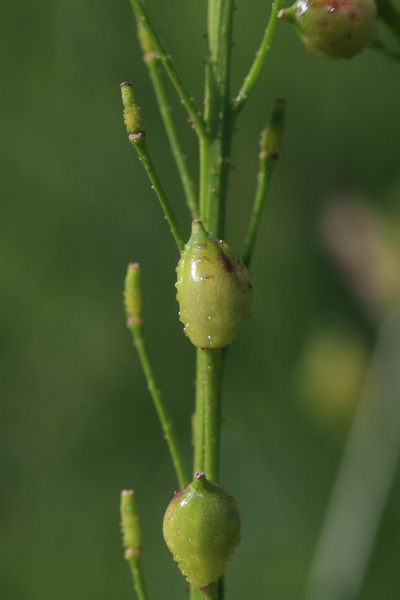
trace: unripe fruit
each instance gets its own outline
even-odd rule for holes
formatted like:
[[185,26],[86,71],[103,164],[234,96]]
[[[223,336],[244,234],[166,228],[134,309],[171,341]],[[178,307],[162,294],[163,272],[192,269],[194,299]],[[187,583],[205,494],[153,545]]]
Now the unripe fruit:
[[218,484],[208,481],[203,472],[196,472],[193,482],[175,494],[166,511],[163,524],[163,532],[165,540],[182,573],[191,585],[198,588],[204,588],[217,581],[224,573],[226,564],[240,540],[240,518],[237,502]]
[[278,17],[286,19],[292,23],[307,49],[322,57],[332,59],[351,58],[364,50],[374,42],[377,36],[377,8],[374,0],[297,0],[294,5],[279,12]]
[[177,269],[177,297],[180,307],[179,318],[183,323],[185,332],[195,346],[202,348],[222,348],[233,341],[244,320],[252,315],[250,310],[253,296],[253,288],[251,276],[238,257],[224,241],[215,238],[206,232],[201,222],[197,220],[192,222],[192,234],[182,253]]

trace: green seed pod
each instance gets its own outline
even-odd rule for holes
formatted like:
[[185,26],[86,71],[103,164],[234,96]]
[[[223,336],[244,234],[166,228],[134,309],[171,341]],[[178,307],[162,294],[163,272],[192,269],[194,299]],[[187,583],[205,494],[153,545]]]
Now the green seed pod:
[[201,221],[195,220],[192,224],[192,234],[182,253],[177,269],[177,297],[180,307],[179,317],[184,325],[184,331],[194,345],[200,348],[222,348],[233,341],[244,320],[252,315],[250,310],[253,296],[252,280],[248,271],[237,256],[224,241],[218,240],[206,232]]
[[178,567],[191,585],[198,588],[204,588],[217,581],[224,573],[226,564],[240,540],[240,516],[236,501],[225,490],[222,486],[207,480],[203,472],[196,472],[193,482],[175,494],[166,511],[163,523],[163,532],[166,543],[178,563]]
[[322,57],[336,60],[343,58],[349,59],[360,53],[373,43],[377,36],[377,8],[374,0],[297,0],[294,5],[279,12],[278,17],[286,19],[292,23],[307,49]]

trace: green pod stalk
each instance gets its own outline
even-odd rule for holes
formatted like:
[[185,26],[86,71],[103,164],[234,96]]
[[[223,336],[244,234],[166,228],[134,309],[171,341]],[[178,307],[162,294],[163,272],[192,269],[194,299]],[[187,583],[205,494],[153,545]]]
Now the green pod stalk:
[[192,234],[182,253],[177,269],[177,297],[180,307],[179,316],[184,325],[185,333],[196,347],[214,349],[223,348],[234,340],[244,320],[251,316],[251,307],[253,296],[253,284],[250,274],[239,258],[224,241],[216,239],[205,231],[201,221],[195,220],[192,224]]
[[225,572],[226,564],[240,540],[240,516],[236,501],[225,490],[222,486],[207,480],[203,472],[196,472],[193,482],[175,494],[166,511],[163,523],[163,532],[165,540],[182,573],[194,588],[206,588],[216,582]]

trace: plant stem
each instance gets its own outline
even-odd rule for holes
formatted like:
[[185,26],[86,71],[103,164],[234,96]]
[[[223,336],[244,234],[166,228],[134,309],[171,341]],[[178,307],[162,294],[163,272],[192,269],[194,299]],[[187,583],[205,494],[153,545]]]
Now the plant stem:
[[190,211],[192,219],[199,219],[199,204],[198,197],[195,186],[176,126],[163,77],[159,67],[159,61],[155,52],[148,33],[141,23],[138,23],[138,36],[143,52],[143,59],[147,66],[155,93],[160,112],[182,183],[184,190],[188,207]]
[[369,47],[371,48],[379,51],[386,55],[387,57],[392,59],[396,61],[396,62],[400,62],[400,49],[398,48],[392,47],[392,46],[380,41],[381,40],[377,40]]
[[259,228],[272,173],[277,160],[282,138],[284,126],[285,108],[285,100],[281,99],[277,99],[272,114],[270,124],[261,132],[259,160],[259,170],[257,178],[257,186],[254,204],[245,243],[245,248],[243,254],[243,263],[249,268]]
[[400,14],[396,8],[392,4],[389,0],[376,0],[376,4],[378,9],[378,14],[386,24],[392,31],[397,38],[400,39]]
[[121,519],[121,525],[123,537],[123,543],[125,550],[125,559],[128,561],[132,576],[135,590],[139,600],[146,600],[148,598],[143,575],[141,563],[141,534],[134,494],[133,490],[124,490],[121,494],[121,503],[120,507]]
[[219,475],[219,406],[218,381],[221,350],[201,349],[199,358],[201,362],[200,368],[202,379],[197,383],[203,386],[204,402],[204,469],[207,479],[218,483]]
[[127,325],[132,334],[133,340],[137,350],[143,371],[147,381],[149,391],[152,397],[172,459],[179,485],[182,488],[189,483],[189,479],[173,425],[167,409],[160,389],[157,383],[153,368],[150,359],[144,336],[143,327],[142,308],[140,284],[140,266],[136,263],[129,265],[125,281],[125,303],[127,318]]
[[201,113],[178,73],[172,61],[171,56],[167,53],[156,32],[146,8],[142,0],[130,0],[137,22],[143,26],[149,37],[159,60],[162,64],[183,103],[194,126],[195,130],[200,138],[204,137],[206,134],[205,124]]
[[193,473],[204,470],[204,416],[205,412],[203,376],[203,354],[201,350],[197,350],[196,357],[196,388],[195,411],[194,443]]
[[134,588],[139,600],[148,600],[147,591],[145,585],[141,563],[140,555],[134,554],[131,550],[126,550],[125,554],[125,558],[128,562],[134,584]]
[[218,600],[219,597],[218,592],[218,585],[219,584],[215,583],[206,588],[201,590],[202,595],[204,599],[205,600]]
[[156,193],[177,245],[180,253],[182,251],[185,243],[183,234],[164,190],[156,172],[147,149],[145,134],[141,129],[140,110],[133,95],[132,84],[128,82],[125,82],[120,84],[124,111],[124,119],[127,129],[129,140],[135,148],[139,156],[139,160],[143,163],[148,176]]
[[200,213],[206,230],[213,235],[222,238],[224,234],[226,198],[232,128],[231,124],[229,99],[230,89],[230,67],[231,61],[233,0],[209,0],[208,7],[208,48],[209,54],[206,67],[205,104],[204,117],[208,135],[200,140]]
[[200,590],[197,588],[191,587],[190,590],[190,600],[203,600],[204,597]]
[[259,48],[257,52],[253,63],[247,75],[244,79],[242,86],[233,103],[232,110],[235,119],[243,108],[259,77],[271,47],[278,25],[278,14],[283,4],[283,0],[275,0],[272,5],[272,10],[269,21]]
[[144,131],[137,134],[129,134],[129,140],[135,148],[152,184],[152,187],[156,193],[177,245],[179,252],[182,252],[185,244],[185,240],[181,229],[178,223],[162,185],[155,170],[149,154],[147,148],[146,140]]

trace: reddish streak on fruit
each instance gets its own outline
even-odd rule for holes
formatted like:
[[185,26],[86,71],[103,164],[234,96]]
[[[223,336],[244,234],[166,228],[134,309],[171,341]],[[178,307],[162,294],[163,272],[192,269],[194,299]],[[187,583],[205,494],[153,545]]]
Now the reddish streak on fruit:
[[181,489],[183,490],[175,491],[174,494],[173,498],[171,502],[171,503],[174,502],[174,503],[178,501],[179,501],[180,497],[181,496],[183,492],[186,488]]
[[225,253],[222,249],[219,254],[219,258],[221,259],[224,264],[225,270],[229,273],[237,273],[242,267],[242,266],[238,260],[237,258],[235,262],[239,262],[239,265],[237,266],[233,263]]
[[348,0],[325,0],[325,4],[328,8],[333,10],[341,8],[345,8],[349,5]]

